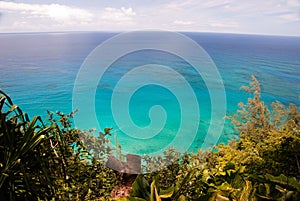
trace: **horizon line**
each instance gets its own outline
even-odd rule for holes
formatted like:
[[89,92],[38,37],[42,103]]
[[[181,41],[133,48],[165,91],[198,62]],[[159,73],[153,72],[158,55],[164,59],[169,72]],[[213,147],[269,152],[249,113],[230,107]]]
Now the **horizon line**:
[[266,36],[272,36],[291,37],[300,37],[300,35],[282,35],[278,34],[258,33],[250,33],[230,32],[222,32],[202,31],[183,31],[185,30],[179,31],[164,30],[154,29],[146,29],[142,30],[85,30],[77,31],[73,30],[57,31],[28,31],[4,32],[0,32],[0,35],[5,34],[52,34],[74,33],[90,33],[94,32],[105,33],[115,33],[115,34],[132,32],[139,31],[165,31],[169,32],[186,33],[199,33],[218,34],[222,34],[241,35],[247,35]]

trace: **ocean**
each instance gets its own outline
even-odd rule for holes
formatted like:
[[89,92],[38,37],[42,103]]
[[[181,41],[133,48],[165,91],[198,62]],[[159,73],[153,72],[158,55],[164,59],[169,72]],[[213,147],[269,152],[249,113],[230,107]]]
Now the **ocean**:
[[[0,34],[0,88],[10,95],[14,102],[32,117],[36,115],[41,115],[43,119],[47,119],[46,110],[69,113],[74,109],[74,91],[82,94],[82,105],[88,102],[87,108],[93,108],[94,114],[84,113],[82,108],[77,112],[81,119],[75,126],[84,129],[94,128],[99,131],[107,127],[113,127],[111,140],[114,145],[116,136],[125,153],[146,154],[156,154],[162,152],[171,146],[183,151],[207,147],[220,142],[225,142],[237,136],[231,124],[226,121],[219,135],[214,133],[214,127],[219,127],[224,121],[219,114],[219,118],[215,118],[214,113],[219,113],[218,107],[213,107],[212,99],[218,99],[219,89],[211,89],[203,76],[199,76],[190,63],[175,55],[166,52],[147,49],[131,53],[121,57],[111,65],[98,81],[94,97],[94,102],[85,101],[85,95],[89,93],[89,86],[82,86],[78,91],[74,90],[75,83],[83,64],[88,56],[97,46],[118,35],[117,33],[101,32],[71,32],[67,33],[36,33]],[[299,106],[300,84],[300,37],[250,35],[211,33],[180,33],[198,44],[207,52],[217,69],[224,85],[226,100],[225,115],[233,115],[238,108],[237,103],[246,102],[250,94],[240,90],[241,86],[250,84],[252,74],[256,76],[262,86],[262,98],[267,105],[277,100],[286,105],[293,103]],[[132,87],[150,79],[149,84],[141,86],[134,91]],[[122,96],[116,95],[113,102],[114,90],[117,86]],[[205,142],[205,137],[214,139],[210,145]],[[130,99],[126,106],[125,99],[121,98],[130,94]],[[156,80],[162,80],[159,84],[151,83]],[[134,78],[140,74],[139,81]],[[147,64],[157,65],[151,68]],[[189,84],[183,87],[182,82]],[[180,76],[176,80],[173,76]],[[199,109],[201,115],[196,114]],[[134,71],[141,66],[145,67]],[[87,76],[86,83],[90,81]],[[127,72],[132,72],[126,77]],[[164,86],[170,84],[169,88]]]

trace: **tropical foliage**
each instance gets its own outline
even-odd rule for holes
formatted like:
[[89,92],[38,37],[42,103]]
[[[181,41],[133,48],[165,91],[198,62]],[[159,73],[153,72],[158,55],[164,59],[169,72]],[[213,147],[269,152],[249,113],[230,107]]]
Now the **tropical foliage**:
[[[261,100],[261,89],[258,81],[253,75],[251,85],[242,88],[251,94],[247,103],[240,103],[236,114],[227,118],[235,127],[239,133],[238,138],[228,143],[218,145],[209,150],[200,150],[196,153],[188,153],[182,154],[171,148],[161,156],[144,156],[142,170],[147,173],[138,175],[132,185],[130,183],[130,195],[116,200],[148,200],[152,201],[167,200],[215,200],[219,201],[234,200],[300,200],[300,116],[296,105],[291,104],[287,107],[278,102],[273,103],[270,108]],[[105,161],[113,149],[107,137],[110,133],[110,129],[105,129],[104,133],[95,134],[94,131],[84,131],[71,127],[71,121],[74,113],[69,114],[55,113],[48,112],[49,116],[48,121],[44,122],[39,117],[35,117],[31,120],[18,106],[14,105],[9,96],[1,90],[0,107],[1,111],[0,118],[0,196],[1,200],[111,200],[111,193],[116,186],[126,185],[123,173],[118,173],[105,166]],[[119,145],[116,151],[120,151]]]
[[54,114],[49,111],[49,122],[43,123],[40,117],[34,117],[31,122],[28,117],[18,106],[14,105],[8,95],[1,91],[0,142],[0,177],[1,181],[0,186],[0,200],[89,200],[101,197],[108,197],[116,181],[116,176],[114,172],[105,166],[103,158],[105,154],[110,152],[108,141],[105,134],[101,133],[96,137],[90,131],[86,132],[77,129],[71,128],[70,119],[74,114],[67,115],[60,113]]

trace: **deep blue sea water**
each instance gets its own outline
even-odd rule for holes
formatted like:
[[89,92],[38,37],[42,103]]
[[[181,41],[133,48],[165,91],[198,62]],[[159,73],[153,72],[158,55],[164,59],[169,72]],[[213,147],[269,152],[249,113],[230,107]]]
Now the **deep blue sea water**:
[[[75,79],[82,64],[91,51],[104,41],[116,35],[116,33],[92,32],[88,33],[48,33],[0,34],[0,88],[7,92],[18,105],[31,116],[40,115],[46,118],[46,110],[57,111],[68,113],[72,111],[72,95]],[[263,93],[262,98],[268,104],[276,100],[280,101],[284,104],[294,103],[299,105],[300,85],[300,37],[291,37],[227,34],[205,33],[182,33],[200,44],[215,63],[223,80],[226,91],[227,115],[232,115],[236,111],[238,102],[246,102],[249,94],[241,91],[240,86],[248,84],[251,80],[251,75],[255,75],[261,84]],[[133,122],[140,127],[145,127],[150,124],[149,111],[152,106],[159,105],[164,108],[167,116],[163,129],[154,137],[150,139],[130,139],[122,130],[126,125],[117,125],[111,113],[111,95],[119,79],[134,66],[156,62],[174,68],[188,81],[194,90],[198,101],[201,114],[198,122],[189,122],[191,128],[199,124],[196,137],[189,136],[189,129],[185,129],[186,134],[182,137],[182,141],[194,141],[189,149],[194,150],[201,147],[204,139],[207,134],[209,125],[218,122],[218,120],[211,121],[211,104],[208,89],[203,80],[186,63],[175,56],[157,51],[141,51],[119,59],[106,73],[99,82],[95,98],[96,117],[102,127],[113,127],[125,152],[129,152],[141,154],[154,152],[169,146],[179,127],[182,113],[181,104],[170,90],[160,86],[154,85],[143,86],[132,95],[132,100],[128,109]],[[219,142],[225,142],[235,136],[232,127],[227,122],[220,137]],[[89,122],[93,115],[85,115],[86,125],[80,125],[85,129],[90,128]],[[172,76],[158,71],[156,75],[168,80],[172,80]],[[185,101],[191,100],[188,94],[182,91]],[[156,132],[157,128],[151,128],[147,131],[151,136],[151,129]],[[132,84],[129,80],[128,87]],[[95,124],[93,127],[100,129]],[[191,109],[190,114],[194,114]]]

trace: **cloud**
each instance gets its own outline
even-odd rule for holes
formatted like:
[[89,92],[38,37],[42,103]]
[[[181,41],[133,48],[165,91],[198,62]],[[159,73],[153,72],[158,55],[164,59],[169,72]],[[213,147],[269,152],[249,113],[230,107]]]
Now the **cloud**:
[[101,14],[101,19],[118,22],[128,21],[132,20],[135,15],[136,17],[136,14],[131,7],[127,8],[123,7],[119,8],[116,8],[108,7],[104,9],[104,10]]
[[298,0],[286,0],[286,4],[289,6],[294,7],[299,7],[300,5],[300,1]]
[[186,0],[184,1],[177,1],[170,3],[168,3],[164,6],[168,9],[171,9],[176,10],[183,9],[187,7],[191,6],[195,3],[194,0]]
[[5,31],[21,30],[24,31],[53,31],[84,30],[98,30],[99,28],[111,30],[128,28],[134,26],[134,17],[136,17],[136,12],[134,12],[133,8],[119,7],[121,8],[108,7],[83,9],[78,7],[56,4],[35,4],[0,1],[0,13],[2,12],[6,17],[6,22],[1,23],[1,29]]
[[300,18],[299,14],[295,13],[290,13],[288,14],[284,14],[279,16],[280,18],[286,21],[291,22],[295,22],[300,21]]
[[212,1],[207,1],[203,2],[202,7],[205,8],[216,8],[220,7],[220,8],[228,6],[229,4],[234,2],[234,0],[210,0]]
[[234,22],[227,23],[215,22],[213,23],[208,24],[212,27],[225,28],[234,28],[238,27],[238,24]]
[[178,30],[193,31],[231,32],[238,33],[246,33],[283,34],[300,35],[300,30],[298,24],[299,20],[300,0],[273,0],[263,1],[257,0],[249,1],[227,0],[185,0],[147,1],[143,2],[137,1],[130,1],[132,2],[118,0],[109,2],[105,1],[88,1],[85,3],[76,1],[76,5],[71,1],[54,1],[57,2],[64,2],[64,5],[60,3],[52,4],[33,3],[40,1],[35,0],[25,0],[29,3],[20,3],[26,1],[24,0],[13,1],[0,1],[0,13],[2,13],[0,28],[2,32],[35,31],[56,31],[107,30],[122,31],[142,29],[160,29],[178,31]]
[[180,20],[176,20],[172,23],[179,25],[191,25],[195,23],[194,21],[186,21]]
[[208,1],[202,0],[186,0],[184,1],[181,0],[177,1],[173,1],[170,3],[166,4],[166,8],[171,9],[183,10],[193,8],[204,9],[218,7],[223,7],[235,1],[236,0],[212,0]]
[[4,13],[12,13],[22,15],[27,17],[28,18],[48,18],[57,21],[62,21],[62,20],[66,22],[77,21],[88,21],[92,20],[93,15],[89,12],[83,9],[68,6],[57,4],[28,4],[22,3],[8,2],[0,1],[0,10]]
[[102,19],[113,21],[122,21],[131,20],[136,14],[131,7],[127,8],[123,7],[119,8],[107,7],[101,10],[97,13],[93,13],[87,10],[69,6],[57,4],[28,4],[22,3],[8,2],[0,1],[0,11],[5,12],[23,15],[29,18],[48,18],[59,21],[62,20],[70,20],[91,21],[94,17],[98,16]]

